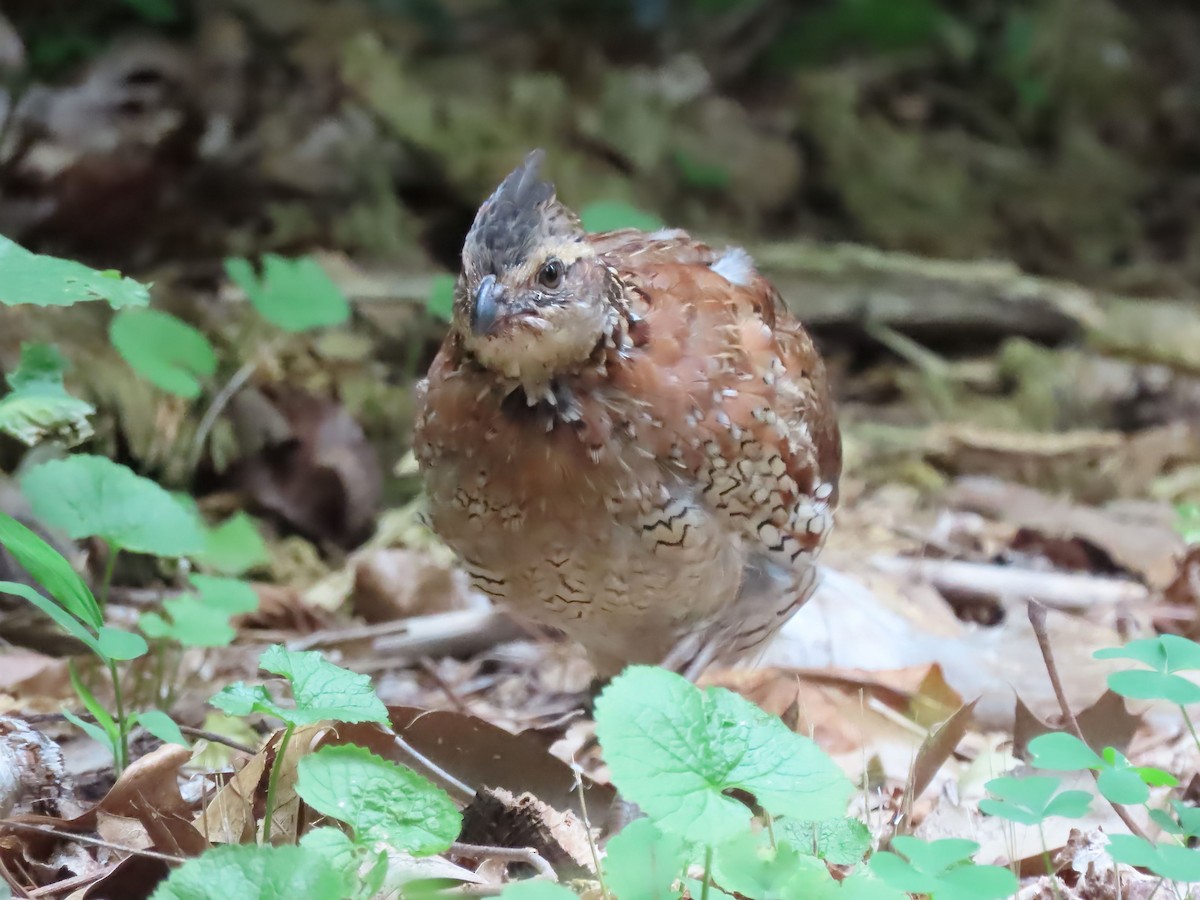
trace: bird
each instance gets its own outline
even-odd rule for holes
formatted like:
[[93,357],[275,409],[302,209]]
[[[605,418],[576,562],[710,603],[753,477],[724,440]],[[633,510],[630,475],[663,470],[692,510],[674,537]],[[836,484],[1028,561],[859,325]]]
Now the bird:
[[826,369],[813,340],[745,250],[735,246],[715,249],[679,229],[586,231],[576,213],[558,199],[554,184],[540,175],[544,154],[535,150],[483,201],[465,238],[448,333],[416,392],[414,451],[424,481],[426,521],[459,558],[474,587],[520,617],[555,628],[582,644],[599,678],[612,677],[630,664],[659,665],[695,680],[709,668],[744,662],[765,644],[813,592],[819,575],[814,561],[832,526],[841,469],[840,435]]

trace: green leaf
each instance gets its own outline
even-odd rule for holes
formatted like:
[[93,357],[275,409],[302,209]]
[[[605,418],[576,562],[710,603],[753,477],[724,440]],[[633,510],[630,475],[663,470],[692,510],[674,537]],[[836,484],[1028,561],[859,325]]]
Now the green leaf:
[[45,344],[23,344],[19,367],[6,378],[12,392],[0,400],[0,430],[31,446],[50,436],[70,447],[92,436],[93,430],[88,417],[96,412],[93,406],[72,396],[66,390],[62,379],[67,365],[56,348]]
[[186,647],[213,647],[228,646],[236,636],[236,632],[230,623],[228,614],[220,610],[215,610],[194,595],[183,595],[162,601],[166,618],[154,612],[143,613],[139,620],[139,627],[147,637],[158,640],[163,639],[173,640]]
[[1097,788],[1103,797],[1114,803],[1138,805],[1146,802],[1149,798],[1149,790],[1138,774],[1130,769],[1110,769],[1101,770],[1097,778]]
[[1177,635],[1167,634],[1155,638],[1136,640],[1117,648],[1104,648],[1095,652],[1093,656],[1099,659],[1129,659],[1140,662],[1159,672],[1170,673],[1181,671],[1200,670],[1200,644]]
[[893,839],[892,846],[906,857],[915,866],[921,871],[936,875],[943,873],[951,867],[969,862],[972,855],[980,849],[978,843],[965,839],[942,839],[927,842],[910,836],[899,836]]
[[198,598],[201,603],[210,609],[232,615],[244,614],[256,611],[259,606],[259,598],[253,587],[247,582],[237,579],[195,574],[189,577],[190,584],[198,591]]
[[152,709],[141,712],[136,715],[136,721],[152,735],[166,743],[177,744],[190,749],[190,744],[183,735],[179,727],[171,717],[161,710]]
[[1025,825],[1036,825],[1052,816],[1079,818],[1086,814],[1090,805],[1091,795],[1084,791],[1068,791],[1055,795],[1061,786],[1061,779],[1049,776],[1031,776],[1023,778],[1005,777],[993,779],[985,784],[985,788],[999,799],[993,800],[989,798],[980,801],[980,810],[987,814]]
[[[386,850],[377,851],[355,842],[342,829],[331,826],[323,826],[308,831],[300,840],[299,844],[304,850],[323,856],[334,870],[342,874],[345,884],[343,896],[359,898],[372,898],[378,895],[387,872],[388,856]],[[373,856],[377,863],[364,873],[362,863],[367,856]],[[424,897],[422,893],[413,897]]]
[[103,626],[103,615],[96,600],[82,578],[59,552],[34,532],[12,517],[0,512],[0,542],[20,565],[39,584],[72,616],[95,630]]
[[41,306],[57,305],[64,306],[84,301],[107,300],[113,308],[145,305],[150,301],[147,287],[114,271],[97,271],[74,261],[31,253],[7,238],[0,236],[0,305],[33,304]]
[[231,715],[242,716],[255,712],[271,715],[289,724],[304,725],[328,720],[352,723],[367,721],[388,724],[387,710],[374,691],[368,676],[356,674],[329,662],[317,651],[293,652],[274,644],[264,652],[260,660],[261,669],[286,677],[292,685],[295,708],[283,707],[273,699],[262,685],[249,686],[239,682],[224,689],[212,698],[211,703]]
[[599,201],[587,205],[582,210],[580,216],[584,229],[590,232],[603,232],[627,228],[634,228],[650,232],[663,228],[663,222],[656,216],[620,201]]
[[350,315],[350,306],[344,295],[315,260],[309,257],[290,259],[267,253],[262,260],[262,274],[260,279],[249,261],[242,259],[226,259],[225,264],[227,275],[245,291],[250,301],[267,320],[286,331],[299,332],[346,323]]
[[562,885],[541,879],[531,879],[523,881],[517,881],[506,885],[499,895],[499,900],[578,900],[578,896]]
[[719,844],[748,828],[750,809],[723,792],[736,787],[753,794],[764,809],[773,814],[808,820],[830,819],[843,814],[853,786],[838,767],[811,741],[790,731],[780,720],[726,689],[710,688],[703,692],[682,677],[655,667],[634,666],[613,680],[596,702],[596,729],[614,784],[625,798],[639,806],[660,829],[699,843]]
[[86,709],[96,720],[95,724],[89,723],[64,708],[63,713],[64,717],[83,730],[96,741],[110,750],[114,759],[123,766],[125,762],[119,727],[112,715],[107,711],[80,677],[73,662],[68,662],[68,673],[72,687]]
[[45,462],[29,471],[21,481],[22,489],[39,519],[66,532],[73,539],[99,537],[115,548],[166,557],[180,557],[203,551],[204,539],[196,516],[155,483],[104,457],[79,454],[64,459]]
[[120,738],[114,733],[110,735],[105,729],[94,723],[85,720],[69,710],[64,708],[61,713],[66,720],[80,729],[99,745],[108,749],[115,760],[119,754],[117,747]]
[[1161,699],[1183,706],[1200,702],[1200,685],[1178,675],[1140,670],[1130,670],[1110,674],[1107,678],[1108,686],[1116,693],[1129,698],[1150,700]]
[[216,527],[206,529],[204,550],[196,558],[205,567],[226,576],[237,576],[265,566],[270,562],[270,557],[265,543],[253,519],[244,512],[238,512]]
[[1031,762],[1034,767],[1053,770],[1072,771],[1103,768],[1103,759],[1089,747],[1073,735],[1061,732],[1054,732],[1033,738],[1028,745],[1031,756]]
[[853,865],[861,861],[871,847],[871,835],[865,823],[853,818],[838,818],[817,822],[807,822],[784,819],[777,820],[774,825],[778,839],[788,842],[802,854],[815,856],[837,865]]
[[311,852],[297,846],[228,845],[216,847],[182,864],[154,892],[151,900],[210,900],[216,896],[224,900],[260,900],[264,898],[305,898],[309,900],[342,900],[344,889],[343,878],[322,854]]
[[431,314],[444,321],[449,322],[452,317],[456,284],[456,280],[454,276],[442,273],[434,277],[427,303],[427,309]]
[[298,764],[297,793],[312,808],[351,826],[359,843],[381,842],[393,848],[420,856],[444,852],[458,836],[462,826],[462,818],[449,795],[415,772],[379,757],[365,748],[351,745],[325,747],[302,758]]
[[647,819],[642,818],[629,823],[607,843],[604,868],[607,887],[621,900],[667,900],[681,895],[673,886],[676,880],[682,876],[687,860],[687,847],[678,835],[665,835]]
[[1147,869],[1155,874],[1172,881],[1191,882],[1200,881],[1200,850],[1172,844],[1154,845],[1143,839],[1132,835],[1113,834],[1109,836],[1109,854],[1118,862]]
[[216,374],[217,360],[212,345],[203,333],[169,313],[154,309],[126,309],[112,320],[109,333],[112,344],[133,370],[163,391],[188,399],[195,399],[202,391],[202,382]]
[[95,634],[85,626],[74,616],[57,604],[42,596],[39,592],[25,584],[12,582],[0,582],[0,593],[8,593],[25,599],[47,615],[69,634],[83,643],[102,659],[107,659]]
[[717,847],[714,854],[713,873],[715,882],[726,892],[754,898],[802,897],[796,883],[811,879],[814,873],[827,873],[825,864],[810,856],[802,856],[790,844],[782,844],[773,849],[763,837],[747,831]]
[[947,839],[927,842],[908,836],[897,836],[892,843],[898,853],[884,851],[874,855],[869,864],[872,871],[891,887],[907,892],[930,894],[936,900],[1001,900],[1015,893],[1020,883],[1011,871],[997,866],[981,866],[970,862],[970,856],[979,850],[979,844],[961,839]]
[[107,658],[120,661],[137,659],[146,654],[148,648],[144,639],[139,635],[114,627],[105,625],[100,628],[97,636],[101,653]]

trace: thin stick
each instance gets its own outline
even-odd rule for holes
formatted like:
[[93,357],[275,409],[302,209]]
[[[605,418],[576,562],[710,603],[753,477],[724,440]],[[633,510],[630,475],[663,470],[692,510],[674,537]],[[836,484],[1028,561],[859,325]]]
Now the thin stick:
[[[180,732],[188,736],[224,745],[232,749],[251,755],[255,753],[255,749],[236,740],[213,732],[185,725],[179,725]],[[60,713],[38,713],[20,717],[32,725],[44,723],[65,721],[65,717]],[[91,722],[96,722],[95,717],[89,713],[83,712],[77,716],[84,721]]]
[[0,822],[0,829],[11,829],[38,833],[76,842],[105,848],[111,850],[160,860],[169,863],[183,863],[185,858],[172,856],[154,851],[119,845],[104,840],[40,825],[9,821]]
[[394,735],[393,739],[396,746],[412,759],[431,773],[462,794],[468,802],[474,799],[477,791],[447,772],[398,735]]
[[213,732],[180,724],[179,728],[182,733],[188,736],[223,745],[251,756],[257,753],[255,749],[235,740]]
[[449,851],[460,856],[480,860],[489,858],[508,862],[522,862],[533,866],[540,875],[552,881],[558,882],[557,874],[547,861],[533,848],[514,848],[453,842]]
[[259,366],[259,359],[257,357],[243,364],[217,394],[201,419],[194,437],[189,462],[189,472],[194,472],[202,456],[205,443],[217,419],[233,397],[253,375]]
[[91,884],[108,874],[105,870],[77,876],[37,888],[28,892],[28,897],[33,898],[43,897],[66,892]]
[[[1053,655],[1046,626],[1046,607],[1034,601],[1028,603],[1028,616],[1040,649],[1053,690],[1059,704],[1064,722],[1073,735],[1087,747],[1088,743],[1082,732],[1078,720],[1070,708]],[[1145,840],[1149,840],[1144,832],[1123,806],[1105,798],[1132,834]],[[1089,769],[1093,779],[1098,783],[1099,773],[1093,769]]]

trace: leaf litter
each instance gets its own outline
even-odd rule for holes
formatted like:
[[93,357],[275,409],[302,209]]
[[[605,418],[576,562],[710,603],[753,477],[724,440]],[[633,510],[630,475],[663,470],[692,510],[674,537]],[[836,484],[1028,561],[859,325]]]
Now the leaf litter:
[[[1093,652],[1162,633],[1199,637],[1200,553],[1185,548],[1174,522],[1176,504],[1197,501],[1195,303],[1147,304],[1025,275],[1018,268],[783,241],[756,251],[792,303],[854,336],[848,350],[831,339],[831,365],[840,372],[848,462],[847,500],[826,552],[824,587],[752,670],[710,673],[707,683],[728,686],[828,752],[856,788],[850,805],[909,875],[942,879],[947,868],[903,840],[971,837],[984,864],[1010,864],[1025,877],[1019,896],[1116,897],[1149,897],[1155,880],[1101,852],[1119,822],[1098,800],[1082,819],[1049,819],[1044,849],[1031,829],[981,814],[990,778],[1027,772],[1029,741],[1065,724],[1024,611],[1030,595],[1056,606],[1047,623],[1066,697],[1088,744],[1173,773],[1197,772],[1200,762],[1168,703],[1123,699],[1105,689],[1108,675],[1126,666]],[[421,309],[437,274],[430,249],[397,234],[395,203],[348,184],[335,159],[368,143],[343,110],[322,134],[333,155],[293,137],[312,130],[313,110],[266,101],[252,169],[270,185],[352,197],[353,213],[330,223],[290,202],[273,202],[261,270],[239,265],[236,280],[253,306],[286,331],[319,321],[338,340],[262,343],[225,287],[220,316],[184,316],[237,348],[234,364],[256,373],[204,444],[212,521],[254,510],[262,540],[241,557],[208,532],[197,560],[209,573],[255,573],[259,610],[239,616],[234,646],[182,652],[179,720],[203,730],[195,754],[140,734],[136,759],[114,785],[78,734],[52,718],[70,691],[58,650],[0,606],[0,619],[33,647],[4,657],[0,710],[32,716],[49,749],[60,744],[75,789],[50,816],[43,796],[12,795],[18,829],[0,829],[0,861],[29,889],[75,880],[92,895],[144,896],[174,861],[216,842],[242,843],[260,832],[272,767],[281,755],[273,821],[277,834],[296,835],[319,818],[297,790],[301,770],[325,748],[359,744],[387,763],[413,765],[412,750],[479,795],[465,809],[464,844],[533,850],[561,873],[593,875],[590,841],[604,842],[615,797],[585,703],[588,674],[552,637],[497,617],[413,522],[411,474],[384,475],[381,460],[401,457],[409,414],[407,387],[440,327]],[[878,158],[899,159],[940,197],[950,197],[944,145],[877,113],[871,74],[807,81],[786,121],[836,161],[827,177],[864,234],[894,249],[970,255],[998,240],[1026,265],[1050,265],[977,211],[990,205],[981,185],[957,191],[962,203],[933,207],[962,229],[878,192]],[[255,28],[274,35],[302,78],[326,65],[342,70],[350,93],[436,166],[455,197],[471,195],[496,174],[459,148],[526,141],[501,133],[463,140],[483,99],[434,91],[429,73],[384,48],[406,38],[363,30],[363,11],[351,3],[327,36],[303,12],[254,11],[254,23],[205,19],[206,48],[239,72]],[[578,131],[599,142],[628,133],[620,176],[577,149],[562,147],[565,189],[591,200],[591,216],[629,216],[615,195],[687,205],[690,195],[664,186],[654,120],[671,115],[700,147],[720,102],[699,79],[700,114],[655,86],[663,70],[620,75],[606,91],[637,100],[622,117],[602,104],[585,108]],[[256,681],[260,647],[320,648],[336,662],[370,675],[407,750],[375,724],[300,723],[284,749],[273,696],[254,695],[250,730],[210,716],[202,700],[229,681]],[[122,363],[86,346],[95,322],[84,319],[79,335],[61,337],[69,359],[86,358],[100,440],[179,486],[194,438],[180,404],[135,385]],[[53,227],[87,246],[103,235],[79,233],[80,202],[95,204],[86,137],[46,127],[33,142],[71,161],[57,181],[36,169],[46,152],[15,161],[51,200],[23,230]],[[295,311],[266,288],[281,245],[340,244],[320,265],[354,302],[353,318],[312,269],[316,307]],[[796,166],[749,166],[725,173],[748,208],[715,212],[714,231],[741,232],[801,183]],[[160,90],[122,77],[140,66],[175,85],[181,61],[144,42],[87,67],[82,84],[110,99]],[[141,569],[123,562],[109,615],[125,625],[191,583],[185,573]],[[147,549],[165,537],[55,501],[47,484],[36,526],[117,537]],[[436,876],[493,887],[536,864],[449,849]],[[179,211],[164,207],[118,235],[151,248],[182,226],[223,256],[226,234],[186,217],[146,237]],[[553,83],[530,78],[498,102],[510,115],[566,109]],[[63,293],[144,303],[137,288],[116,274],[106,281],[64,280]],[[12,373],[20,342],[49,337],[6,307],[0,357]],[[184,391],[212,400],[220,379],[203,352],[185,361]],[[106,169],[108,182],[139,189],[172,161],[152,154],[147,163]],[[431,180],[406,153],[366,162],[411,184]],[[777,158],[776,125],[742,132],[749,159]],[[1075,214],[1037,206],[1039,225],[1073,244]],[[266,879],[320,878],[283,847]],[[628,828],[664,860],[673,853],[636,819]],[[46,108],[92,96],[77,84],[60,86]],[[349,262],[367,246],[394,254],[387,264]],[[84,542],[89,585],[102,574],[102,555]],[[163,271],[164,289],[187,296],[186,279]],[[1058,876],[1039,878],[1042,849],[1052,852]],[[881,146],[934,148],[934,155],[879,153]],[[112,129],[102,106],[86,110],[98,132]],[[389,870],[416,877],[416,861],[392,859]],[[686,177],[713,180],[692,152]],[[988,179],[997,177],[972,143],[969,156]],[[181,118],[166,110],[166,133],[184,135]],[[863,340],[887,345],[861,366]],[[173,545],[200,543],[183,525]],[[761,886],[786,866],[761,866]],[[878,321],[930,352],[879,331]],[[102,846],[80,844],[63,835],[98,837]],[[154,359],[164,378],[179,361]],[[610,858],[633,852],[613,838]]]

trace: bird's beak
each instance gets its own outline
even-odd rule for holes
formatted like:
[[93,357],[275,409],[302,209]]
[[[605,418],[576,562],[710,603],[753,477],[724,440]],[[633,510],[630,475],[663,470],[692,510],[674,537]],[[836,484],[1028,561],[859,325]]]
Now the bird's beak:
[[501,306],[505,299],[505,291],[503,286],[497,283],[495,275],[489,274],[483,278],[476,290],[472,307],[470,324],[474,335],[481,336],[489,333],[498,318]]

